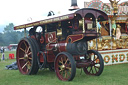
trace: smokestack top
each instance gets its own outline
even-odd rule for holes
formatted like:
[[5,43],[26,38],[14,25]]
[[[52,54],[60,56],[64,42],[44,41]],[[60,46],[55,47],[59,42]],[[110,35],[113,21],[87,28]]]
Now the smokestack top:
[[71,6],[77,6],[77,0],[71,0]]
[[74,10],[79,9],[78,5],[77,4],[77,0],[71,0],[71,7],[69,9],[70,11]]

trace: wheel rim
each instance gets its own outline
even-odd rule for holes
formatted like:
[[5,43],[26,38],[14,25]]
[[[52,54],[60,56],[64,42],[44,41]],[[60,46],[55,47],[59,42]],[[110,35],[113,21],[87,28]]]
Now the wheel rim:
[[23,40],[21,41],[20,42],[17,49],[17,60],[19,71],[23,74],[29,74],[32,66],[32,58],[33,54],[31,49],[31,45],[29,45],[29,43],[27,41]]
[[72,57],[72,60],[69,58],[70,57],[64,54],[61,54],[57,56],[55,62],[55,70],[57,77],[61,80],[65,81],[69,81],[73,79],[75,75],[76,70],[74,61],[72,61],[73,59]]
[[87,60],[92,63],[90,64],[91,65],[84,68],[84,72],[89,75],[94,75],[99,76],[103,71],[104,65],[102,57],[97,51],[92,50],[88,51],[88,53]]

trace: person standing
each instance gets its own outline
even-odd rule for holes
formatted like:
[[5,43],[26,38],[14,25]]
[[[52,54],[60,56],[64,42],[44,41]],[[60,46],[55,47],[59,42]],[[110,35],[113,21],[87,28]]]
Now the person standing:
[[1,47],[1,55],[3,52],[3,47]]
[[119,41],[121,34],[121,30],[120,32],[121,27],[118,23],[117,25],[116,34],[116,39],[118,39]]
[[116,32],[116,25],[115,20],[112,20],[112,36],[115,36]]
[[1,47],[1,56],[2,54],[1,60],[5,60],[4,51],[4,47]]

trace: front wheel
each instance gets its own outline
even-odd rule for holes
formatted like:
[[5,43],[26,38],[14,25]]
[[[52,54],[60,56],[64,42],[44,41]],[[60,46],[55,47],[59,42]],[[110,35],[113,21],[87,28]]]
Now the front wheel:
[[54,67],[55,65],[55,70],[57,77],[61,80],[65,81],[69,81],[73,80],[74,76],[75,78],[76,70],[76,66],[75,61],[72,55],[66,52],[63,52],[59,53],[56,57]]
[[92,63],[88,66],[83,68],[84,72],[88,75],[93,75],[97,76],[101,75],[102,71],[103,73],[104,66],[104,62],[102,57],[100,53],[94,50],[91,50],[87,51],[87,56],[86,54],[85,59],[89,61],[90,62]]

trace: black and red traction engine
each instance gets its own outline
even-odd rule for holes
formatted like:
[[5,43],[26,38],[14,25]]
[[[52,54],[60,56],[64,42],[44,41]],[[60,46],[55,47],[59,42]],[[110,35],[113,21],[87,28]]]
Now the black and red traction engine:
[[26,36],[22,39],[20,41],[18,45],[16,55],[17,53],[17,57],[16,57],[19,70],[22,74],[32,75],[37,73],[39,69],[48,68],[52,71],[55,71],[56,74],[59,79],[65,81],[72,81],[75,76],[76,72],[76,68],[83,68],[84,72],[89,75],[93,75],[98,76],[103,72],[104,64],[102,57],[100,53],[94,50],[89,50],[88,47],[88,41],[96,38],[100,36],[100,34],[98,30],[97,24],[99,21],[103,21],[107,20],[107,15],[103,12],[99,10],[95,9],[87,8],[82,8],[84,9],[79,9],[71,12],[68,14],[63,15],[59,16],[54,16],[43,20],[30,23],[14,27],[14,30],[20,29],[24,28],[26,33],[26,28],[31,27],[29,31],[29,36]]

